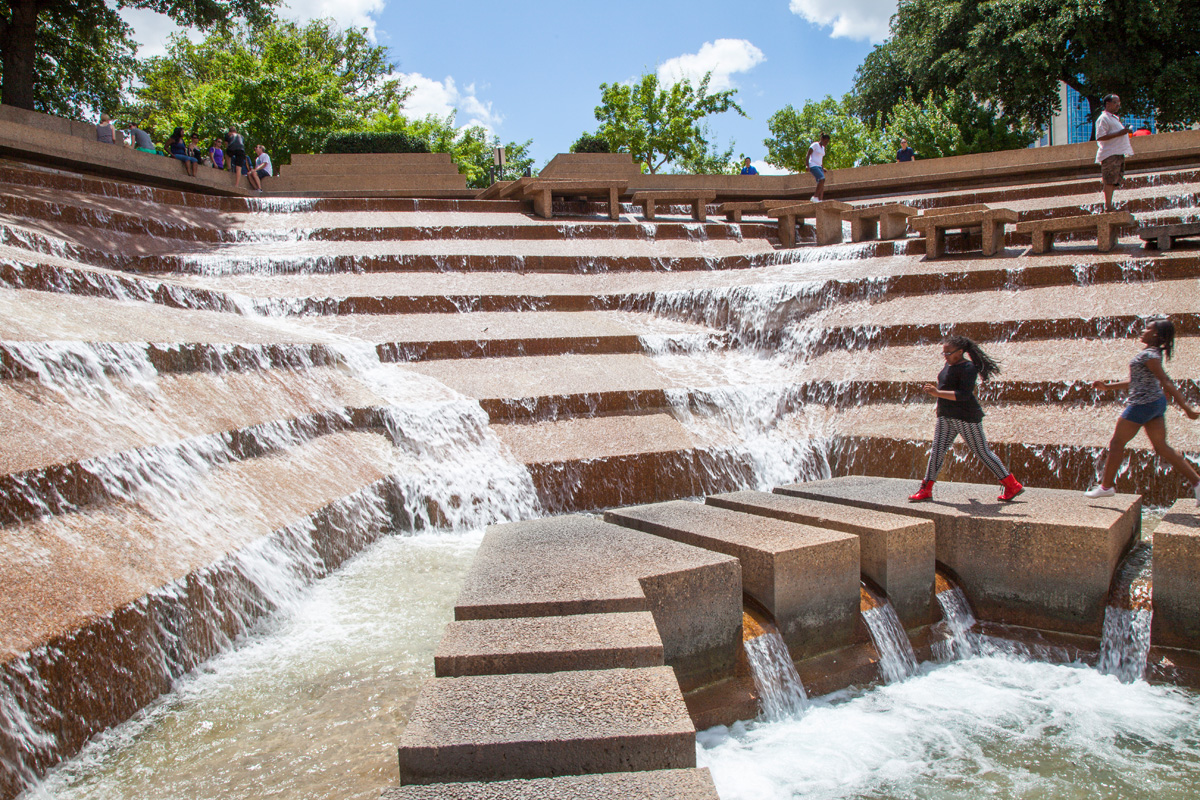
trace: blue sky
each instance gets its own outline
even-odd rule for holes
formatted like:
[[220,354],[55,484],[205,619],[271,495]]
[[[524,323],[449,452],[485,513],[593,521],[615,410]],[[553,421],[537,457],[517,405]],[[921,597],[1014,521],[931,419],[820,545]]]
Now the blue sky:
[[[786,105],[848,92],[856,68],[871,47],[883,37],[896,0],[761,0],[743,5],[735,2],[639,2],[612,0],[606,3],[533,0],[506,3],[474,1],[408,3],[397,0],[291,0],[283,15],[297,18],[332,17],[343,25],[367,26],[379,44],[386,46],[404,81],[415,89],[406,109],[416,116],[458,109],[459,124],[482,123],[506,141],[532,139],[537,167],[568,148],[580,133],[597,128],[593,111],[599,100],[599,84],[629,80],[651,70],[667,81],[714,70],[713,88],[735,88],[748,120],[731,113],[712,118],[710,128],[716,142],[761,162],[770,114]],[[159,52],[171,24],[153,12],[128,12],[145,55]]]

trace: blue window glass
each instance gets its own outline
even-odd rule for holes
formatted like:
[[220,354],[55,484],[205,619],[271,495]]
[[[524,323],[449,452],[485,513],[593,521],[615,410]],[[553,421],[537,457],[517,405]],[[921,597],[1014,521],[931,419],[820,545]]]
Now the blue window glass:
[[[1093,137],[1094,123],[1091,119],[1087,100],[1074,89],[1068,86],[1066,92],[1066,106],[1068,130],[1068,144],[1091,141]],[[1122,120],[1126,126],[1134,130],[1144,127],[1155,133],[1156,129],[1154,116],[1140,117],[1121,115]]]

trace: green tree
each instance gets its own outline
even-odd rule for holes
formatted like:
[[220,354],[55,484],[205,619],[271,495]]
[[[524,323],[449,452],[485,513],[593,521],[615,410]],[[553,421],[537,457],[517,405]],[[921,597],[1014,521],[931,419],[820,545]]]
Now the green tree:
[[236,124],[250,142],[264,145],[273,158],[285,163],[292,152],[315,152],[330,132],[363,129],[369,116],[403,101],[407,93],[391,75],[393,68],[383,47],[371,45],[363,28],[342,30],[331,20],[314,20],[304,25],[294,22],[274,22],[261,27],[221,26],[198,44],[179,34],[173,35],[166,55],[143,61],[134,103],[126,110],[136,118],[141,118],[160,135],[177,126],[207,137],[223,132],[229,124]]
[[[400,105],[394,104],[385,112],[376,114],[367,125],[371,130],[404,132],[422,139],[429,144],[432,153],[449,153],[457,165],[460,173],[466,175],[468,186],[475,188],[486,188],[494,161],[494,148],[502,145],[498,136],[489,136],[484,126],[476,125],[460,127],[456,125],[456,111],[444,117],[432,114],[420,119],[409,119],[403,115]],[[532,169],[533,158],[528,154],[532,143],[531,139],[521,143],[511,141],[504,145],[507,163],[498,179],[520,176],[527,169]]]
[[611,149],[607,140],[594,134],[584,132],[571,146],[569,152],[574,153],[610,153]]
[[866,58],[855,79],[861,114],[882,111],[908,88],[918,96],[944,92],[975,98],[986,109],[1019,120],[1011,129],[1044,128],[1059,109],[1058,86],[1060,81],[1077,90],[1089,103],[1094,117],[1100,111],[1102,95],[1112,91],[1120,95],[1128,112],[1154,112],[1164,127],[1182,127],[1200,120],[1200,54],[1195,45],[1195,32],[1200,29],[1200,5],[1193,0],[902,0],[892,21],[892,37]]
[[767,124],[771,136],[763,141],[767,151],[766,160],[773,165],[795,172],[804,172],[807,167],[807,153],[810,146],[824,131],[832,137],[823,162],[826,167],[836,169],[886,162],[891,160],[889,148],[878,130],[859,119],[851,110],[848,96],[839,101],[827,95],[822,101],[807,101],[799,111],[789,104],[771,116]]
[[685,79],[668,86],[661,85],[656,73],[647,73],[631,84],[600,84],[601,104],[595,108],[595,117],[601,123],[596,135],[606,138],[613,152],[629,152],[637,160],[648,164],[654,174],[670,162],[679,166],[702,163],[709,146],[702,121],[710,116],[731,111],[747,116],[735,100],[736,89],[709,93],[710,73],[706,74],[698,86]]
[[[121,8],[148,8],[167,15],[181,26],[205,29],[239,18],[256,25],[269,19],[274,3],[257,0],[114,0],[5,0],[0,5],[0,102],[22,108],[52,111],[77,111],[82,104],[114,102],[113,85],[120,87],[133,51],[129,29],[116,12]],[[113,72],[106,76],[103,71],[107,57],[116,59],[106,67]]]
[[951,95],[940,101],[932,92],[919,102],[913,97],[911,90],[907,90],[904,99],[894,105],[888,113],[885,138],[889,147],[894,150],[900,138],[906,138],[921,159],[1023,148],[1038,137],[1037,132],[1031,129],[1010,127],[1017,121],[1004,115],[999,116],[970,99],[957,95]]

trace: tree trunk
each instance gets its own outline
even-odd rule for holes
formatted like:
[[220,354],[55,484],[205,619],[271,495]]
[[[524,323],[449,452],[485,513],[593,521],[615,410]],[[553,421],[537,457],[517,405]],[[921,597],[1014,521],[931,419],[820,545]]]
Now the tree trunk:
[[3,75],[0,91],[0,102],[29,110],[34,110],[34,73],[36,54],[37,19],[40,9],[38,0],[10,0],[9,5],[11,17],[0,29],[0,46]]

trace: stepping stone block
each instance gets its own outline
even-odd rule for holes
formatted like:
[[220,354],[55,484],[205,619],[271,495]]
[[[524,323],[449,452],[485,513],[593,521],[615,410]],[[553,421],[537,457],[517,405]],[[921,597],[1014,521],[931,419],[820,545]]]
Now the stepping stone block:
[[663,665],[663,646],[650,612],[630,612],[512,619],[456,621],[449,624],[434,657],[435,675],[439,677],[519,673],[541,673],[574,670],[650,667]]
[[1054,631],[1100,637],[1110,581],[1123,553],[1140,529],[1141,499],[1136,495],[1121,495],[1092,501],[1078,491],[1029,488],[1012,503],[997,502],[998,486],[938,482],[932,502],[908,503],[907,498],[916,487],[916,481],[862,476],[851,476],[777,488],[779,493],[929,519],[935,523],[937,560],[951,570],[958,578],[979,619]]
[[401,785],[552,777],[596,773],[695,768],[695,731],[672,668],[653,668],[431,679],[423,686],[399,746],[399,770]]
[[708,768],[597,774],[529,780],[420,785],[408,786],[385,790],[380,800],[617,800],[719,800]]
[[1152,563],[1153,607],[1151,642],[1156,646],[1200,650],[1200,511],[1192,498],[1177,501],[1154,531]]
[[862,573],[884,590],[906,629],[932,623],[932,598],[935,576],[935,528],[931,521],[895,514],[779,494],[753,491],[742,491],[707,497],[706,503],[713,506],[856,535],[860,541],[860,563]]
[[806,658],[851,644],[859,617],[860,599],[859,540],[854,535],[776,519],[745,514],[684,500],[608,511],[605,520],[695,546],[737,557],[741,563],[743,589],[771,613],[794,657]]
[[471,620],[650,611],[662,642],[664,662],[674,668],[685,691],[733,670],[741,648],[742,604],[741,574],[737,559],[582,516],[562,516],[490,526],[466,578],[455,608],[456,620]]

